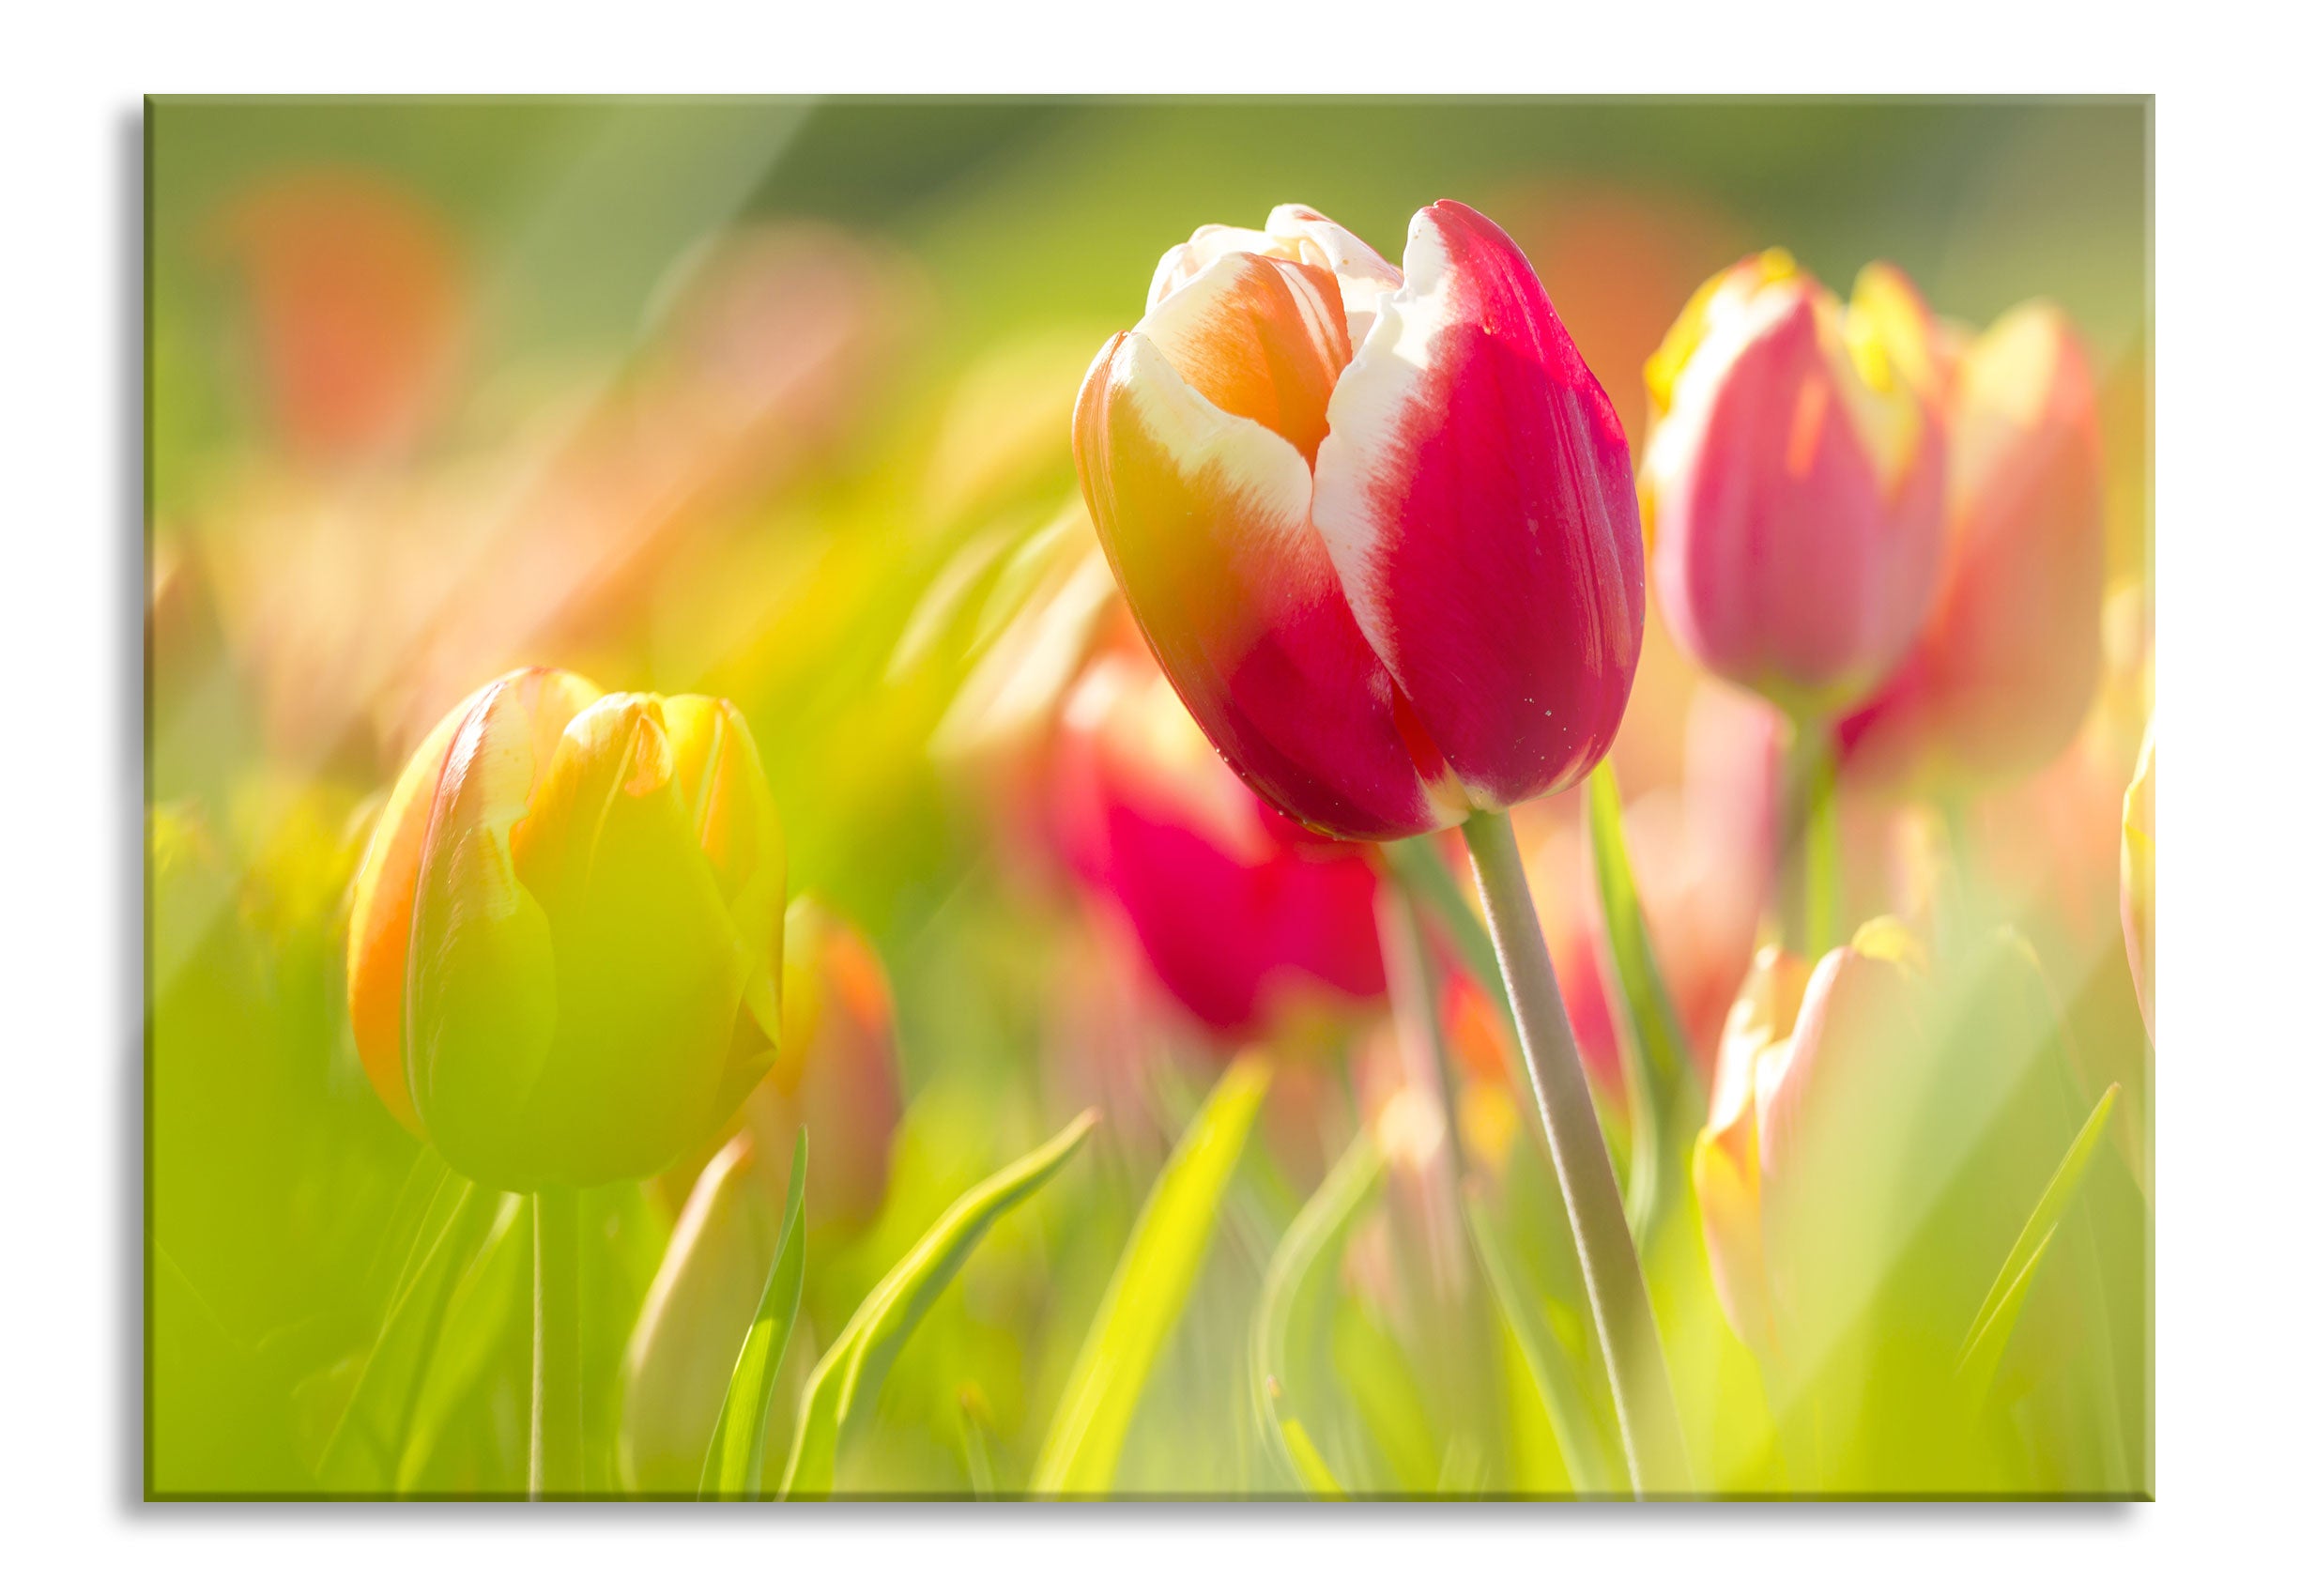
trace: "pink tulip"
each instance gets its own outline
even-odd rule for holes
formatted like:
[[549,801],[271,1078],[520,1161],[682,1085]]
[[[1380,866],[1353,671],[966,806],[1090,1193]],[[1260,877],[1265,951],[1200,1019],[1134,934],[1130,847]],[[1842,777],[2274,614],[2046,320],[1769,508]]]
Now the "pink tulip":
[[1931,315],[1897,269],[1875,264],[1861,273],[1849,303],[1841,303],[1774,250],[1724,271],[1697,292],[1646,370],[1654,422],[1642,469],[1660,608],[1679,643],[1710,671],[1764,693],[1800,717],[1856,703],[1903,658],[1925,615],[1940,559],[1943,447],[1937,403],[1924,386],[1933,371]]
[[1379,998],[1386,987],[1374,908],[1376,875],[1362,849],[1315,836],[1258,800],[1222,763],[1147,659],[1123,653],[1107,657],[1091,668],[1067,703],[1054,793],[1057,833],[1073,868],[1123,918],[1157,982],[1207,1030],[1229,1040],[1265,1031],[1301,1004]]
[[1642,637],[1643,567],[1627,441],[1615,414],[1517,246],[1478,212],[1446,200],[1413,219],[1401,272],[1356,237],[1305,207],[1279,207],[1264,230],[1204,227],[1160,262],[1142,321],[1104,346],[1081,389],[1072,438],[1088,505],[1119,585],[1174,689],[1226,760],[1271,806],[1334,837],[1382,838],[1424,832],[1572,785],[1603,758],[1620,720]]
[[1848,717],[1840,731],[1848,769],[1865,779],[1954,789],[1996,782],[2038,769],[2066,745],[2084,717],[2102,671],[2101,603],[2105,560],[2102,468],[2093,381],[2075,330],[2057,309],[2033,303],[2007,314],[1943,370],[1951,401],[1947,540],[1940,586],[1912,652],[1875,698]]

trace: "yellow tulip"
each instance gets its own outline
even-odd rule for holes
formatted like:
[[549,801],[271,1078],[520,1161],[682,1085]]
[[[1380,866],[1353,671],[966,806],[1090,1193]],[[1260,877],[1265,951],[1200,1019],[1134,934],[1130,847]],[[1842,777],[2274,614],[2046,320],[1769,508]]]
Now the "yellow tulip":
[[381,815],[353,889],[347,995],[360,1058],[383,1102],[468,1176],[508,1190],[587,1185],[652,1174],[701,1143],[748,1093],[774,1058],[778,1032],[785,870],[780,831],[754,743],[739,712],[719,698],[602,693],[572,671],[529,668],[492,682],[449,714],[416,750]]

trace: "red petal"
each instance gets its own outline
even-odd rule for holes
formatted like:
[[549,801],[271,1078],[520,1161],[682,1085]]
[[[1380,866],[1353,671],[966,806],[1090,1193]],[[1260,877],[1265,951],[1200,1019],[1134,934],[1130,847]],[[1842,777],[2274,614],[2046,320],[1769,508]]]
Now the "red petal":
[[1116,578],[1153,652],[1199,726],[1252,789],[1285,812],[1334,836],[1394,838],[1446,823],[1424,786],[1424,778],[1399,728],[1392,683],[1353,619],[1325,549],[1310,525],[1310,468],[1294,448],[1261,424],[1226,414],[1184,382],[1148,339],[1123,333],[1107,345],[1084,381],[1074,421],[1074,447],[1090,510]]
[[1387,301],[1356,362],[1341,376],[1331,407],[1333,430],[1319,454],[1314,518],[1366,635],[1448,762],[1479,805],[1500,808],[1576,782],[1602,758],[1618,729],[1642,640],[1643,547],[1628,447],[1611,403],[1589,373],[1525,258],[1499,229],[1469,208],[1444,201],[1418,215],[1406,249],[1406,288]]

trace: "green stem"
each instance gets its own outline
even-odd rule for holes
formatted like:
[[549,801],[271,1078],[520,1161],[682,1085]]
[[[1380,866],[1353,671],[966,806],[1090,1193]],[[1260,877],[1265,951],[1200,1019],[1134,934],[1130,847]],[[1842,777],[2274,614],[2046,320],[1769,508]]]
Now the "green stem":
[[1794,719],[1785,762],[1774,906],[1784,944],[1816,959],[1840,940],[1840,874],[1836,837],[1833,728],[1826,719]]
[[1633,1489],[1641,1495],[1689,1491],[1690,1470],[1655,1321],[1618,1189],[1507,814],[1479,810],[1462,824],[1566,1205],[1620,1420]]
[[579,1322],[579,1194],[570,1188],[539,1189],[534,1198],[535,1279],[532,1420],[530,1446],[529,1494],[533,1500],[579,1495],[582,1489],[582,1449]]

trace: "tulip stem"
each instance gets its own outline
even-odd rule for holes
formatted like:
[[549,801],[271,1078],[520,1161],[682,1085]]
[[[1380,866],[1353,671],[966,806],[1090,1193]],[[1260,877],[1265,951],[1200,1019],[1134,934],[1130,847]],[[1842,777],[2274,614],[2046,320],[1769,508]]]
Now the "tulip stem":
[[1565,1200],[1622,1430],[1632,1488],[1641,1496],[1688,1491],[1691,1475],[1656,1324],[1612,1166],[1507,813],[1475,810],[1462,825],[1503,974],[1534,1093]]
[[1833,728],[1828,720],[1794,718],[1785,760],[1775,903],[1785,944],[1815,958],[1837,944],[1840,884],[1836,835]]
[[534,1500],[579,1495],[582,1489],[582,1449],[579,1310],[579,1194],[571,1188],[546,1188],[534,1194],[535,1271],[532,1409],[530,1446],[529,1496]]

